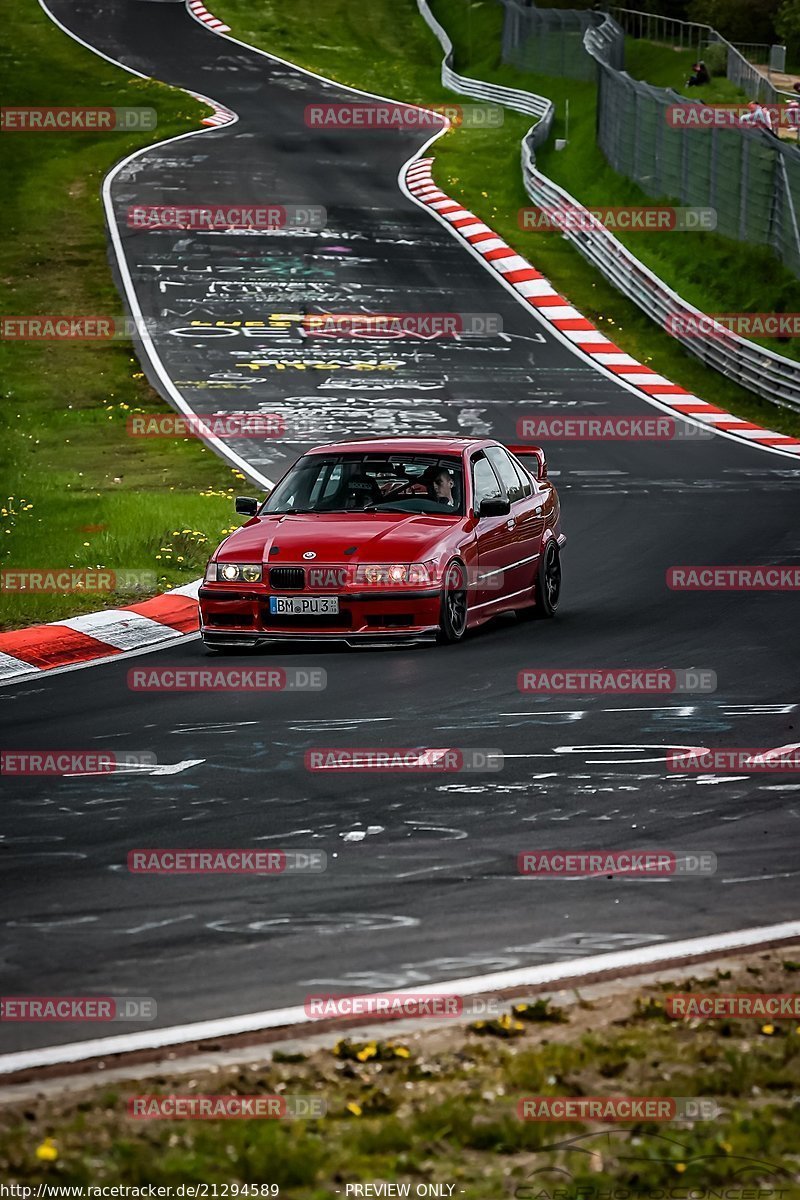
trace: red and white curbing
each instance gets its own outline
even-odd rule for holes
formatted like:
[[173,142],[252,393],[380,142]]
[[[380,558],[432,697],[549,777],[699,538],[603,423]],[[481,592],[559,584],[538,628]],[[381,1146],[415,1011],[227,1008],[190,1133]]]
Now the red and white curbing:
[[[187,0],[187,9],[196,20],[204,24],[210,29],[217,33],[230,32],[230,26],[226,25],[207,10],[201,0]],[[227,125],[237,120],[236,115],[213,99],[195,93],[191,93],[208,105],[213,109],[212,115],[202,119],[201,124],[211,127],[218,127]]]
[[446,194],[432,181],[433,158],[415,159],[407,166],[404,182],[410,194],[441,217],[538,313],[584,354],[650,399],[682,415],[711,425],[729,435],[800,457],[800,440],[753,424],[699,398],[642,364],[618,347],[556,291],[547,279],[476,216]]
[[230,31],[230,27],[210,13],[201,0],[188,0],[188,7],[191,12],[197,19],[216,31],[221,33]]
[[202,119],[201,124],[208,126],[215,127],[227,125],[237,120],[236,115],[229,110],[212,99],[204,97],[198,97],[205,103],[211,106],[213,110],[213,114]]
[[197,631],[199,627],[198,581],[144,601],[120,608],[85,614],[53,623],[34,626],[0,634],[0,683],[35,677],[53,669],[86,664],[99,660],[110,659],[125,652],[156,647]]

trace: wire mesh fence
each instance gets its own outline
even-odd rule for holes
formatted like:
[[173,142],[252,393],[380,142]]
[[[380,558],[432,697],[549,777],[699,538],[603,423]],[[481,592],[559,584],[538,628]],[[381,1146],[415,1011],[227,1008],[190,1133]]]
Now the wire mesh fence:
[[675,127],[676,110],[686,109],[686,101],[680,94],[632,80],[628,75],[599,62],[597,140],[612,168],[636,182],[648,196],[680,199],[682,203],[713,208],[717,213],[717,233],[743,242],[770,247],[791,271],[800,277],[800,247],[793,215],[800,207],[800,154],[793,143],[785,143],[764,129],[716,126]]
[[717,233],[740,241],[771,248],[789,270],[800,277],[800,149],[763,129],[751,126],[680,123],[680,111],[693,103],[676,92],[634,80],[623,69],[625,34],[683,46],[699,52],[716,39],[728,47],[728,75],[766,102],[778,95],[765,78],[711,27],[628,10],[614,9],[615,17],[594,12],[534,8],[516,0],[501,0],[505,9],[503,59],[523,69],[577,79],[597,79],[597,143],[614,170],[637,183],[648,196],[673,200],[717,211]]
[[[523,70],[545,75],[589,81],[594,80],[596,71],[593,61],[584,48],[584,38],[588,30],[596,28],[604,19],[602,13],[556,9],[540,9],[525,4],[519,0],[504,0],[505,16],[503,43],[503,60]],[[621,68],[624,52],[622,35],[604,48],[609,62]]]

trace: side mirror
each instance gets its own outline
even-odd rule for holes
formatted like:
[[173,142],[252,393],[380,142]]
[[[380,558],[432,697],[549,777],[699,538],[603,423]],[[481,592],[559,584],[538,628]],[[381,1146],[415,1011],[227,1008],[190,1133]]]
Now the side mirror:
[[508,499],[501,499],[485,499],[481,501],[478,514],[480,518],[498,516],[505,516],[510,514],[511,506]]
[[259,505],[257,499],[250,497],[245,497],[241,496],[236,498],[235,505],[235,511],[240,514],[245,515],[252,516],[256,515]]

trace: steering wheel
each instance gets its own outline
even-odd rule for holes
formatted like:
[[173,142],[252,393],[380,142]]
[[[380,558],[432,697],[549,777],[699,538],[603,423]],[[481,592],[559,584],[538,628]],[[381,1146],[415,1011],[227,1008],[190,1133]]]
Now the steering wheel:
[[426,487],[418,481],[410,481],[401,484],[396,488],[387,492],[383,497],[383,502],[396,499],[404,495],[411,496],[415,495],[419,496],[423,494],[428,497],[428,491]]

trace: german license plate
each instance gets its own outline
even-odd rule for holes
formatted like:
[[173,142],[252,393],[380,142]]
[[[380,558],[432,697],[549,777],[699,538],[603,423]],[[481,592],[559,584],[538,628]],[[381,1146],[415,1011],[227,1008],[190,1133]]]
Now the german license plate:
[[302,597],[276,596],[272,595],[270,599],[270,614],[275,615],[285,614],[298,615],[334,615],[339,613],[339,597]]

